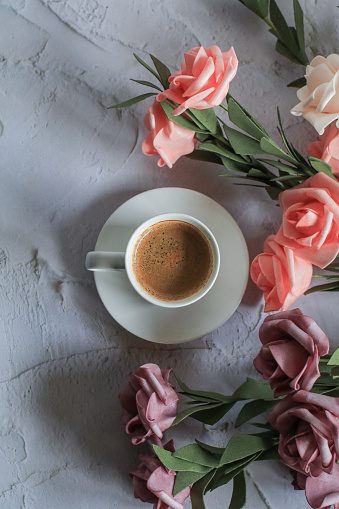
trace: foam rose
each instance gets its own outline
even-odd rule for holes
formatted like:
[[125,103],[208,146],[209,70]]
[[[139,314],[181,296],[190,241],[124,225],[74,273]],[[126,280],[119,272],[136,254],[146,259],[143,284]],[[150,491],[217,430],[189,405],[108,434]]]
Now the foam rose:
[[330,474],[333,470],[335,464],[339,457],[339,398],[332,397],[301,390],[285,397],[269,414],[269,420],[272,426],[280,432],[279,449],[280,460],[290,468],[308,476],[318,477],[324,472]]
[[327,57],[320,56],[316,56],[306,68],[306,85],[298,90],[297,95],[300,102],[290,111],[293,115],[302,116],[316,129],[319,134],[323,134],[325,128],[333,121],[337,121],[337,126],[339,127],[338,121],[339,117],[339,55],[332,54]]
[[181,115],[187,108],[203,109],[210,108],[219,105],[225,98],[229,89],[229,84],[236,74],[238,66],[238,60],[234,51],[233,46],[228,52],[222,52],[218,46],[212,46],[207,49],[202,46],[193,48],[184,54],[184,59],[180,70],[171,75],[169,79],[170,84],[169,88],[157,96],[158,101],[162,101],[168,99],[179,104],[177,108],[173,110],[173,115]]
[[333,504],[335,509],[339,509],[339,464],[335,463],[331,474],[324,472],[319,476],[315,478],[309,477],[306,478],[306,484],[305,488],[306,494],[306,498],[311,507],[315,509],[329,509]]
[[122,406],[124,410],[121,421],[126,425],[126,432],[133,436],[132,442],[135,446],[151,438],[153,442],[157,442],[162,439],[164,431],[170,427],[174,420],[177,414],[178,397],[172,385],[168,382],[169,378],[170,370],[161,370],[156,364],[145,364],[138,369],[134,374],[129,376],[129,381],[120,392],[119,397]]
[[339,129],[333,121],[325,130],[323,134],[319,136],[319,140],[311,143],[308,148],[309,153],[313,156],[326,162],[330,165],[332,169],[332,173],[337,177],[339,177]]
[[325,268],[335,259],[339,251],[339,183],[323,173],[319,173],[309,178],[304,182],[279,194],[280,205],[283,211],[283,221],[276,237],[276,241],[289,248],[293,249],[296,256],[321,268]]
[[253,282],[264,292],[265,306],[264,311],[268,312],[281,310],[284,311],[309,287],[312,276],[312,265],[296,256],[294,251],[277,243],[274,235],[270,235],[266,240],[264,246],[264,252],[258,255],[252,262],[250,272]]
[[[152,455],[142,454],[140,456],[141,464],[134,470],[130,474],[133,480],[134,492],[134,496],[145,502],[154,504],[154,509],[184,509],[183,503],[190,493],[190,487],[183,490],[175,496],[173,496],[173,489],[176,473],[175,471],[168,470],[157,457]],[[173,442],[172,440],[164,446],[164,449],[174,452]]]
[[146,127],[150,132],[143,141],[142,146],[142,150],[144,154],[150,156],[155,155],[159,155],[158,166],[162,167],[166,164],[171,169],[173,165],[181,156],[194,152],[195,142],[194,140],[195,132],[180,126],[169,120],[160,104],[155,100],[153,104],[149,109],[144,119],[144,123]]
[[302,389],[310,391],[319,376],[319,359],[329,352],[329,341],[327,337],[312,318],[303,314],[299,308],[267,316],[259,330],[259,338],[263,346],[254,361],[255,367],[269,383],[274,392],[274,396],[278,397]]

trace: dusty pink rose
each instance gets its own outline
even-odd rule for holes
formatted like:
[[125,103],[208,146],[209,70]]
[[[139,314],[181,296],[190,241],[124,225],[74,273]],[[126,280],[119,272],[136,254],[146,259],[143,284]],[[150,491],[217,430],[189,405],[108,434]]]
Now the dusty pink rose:
[[311,155],[328,163],[332,167],[332,172],[335,176],[339,177],[339,130],[335,122],[332,122],[325,130],[323,134],[319,136],[319,140],[314,142],[309,145],[308,150]]
[[[135,470],[130,473],[133,480],[134,492],[134,496],[144,502],[153,503],[155,509],[184,509],[183,503],[190,493],[190,486],[173,497],[173,489],[176,473],[175,471],[168,470],[160,461],[156,456],[141,454],[140,458],[142,462]],[[174,452],[172,440],[164,446],[164,449]]]
[[277,243],[275,235],[270,235],[266,240],[264,246],[264,252],[258,255],[252,262],[250,272],[252,278],[255,284],[264,292],[265,306],[265,312],[277,311],[280,309],[285,310],[307,289],[310,284],[312,276],[312,265],[296,256],[294,251]]
[[309,476],[306,479],[305,487],[307,500],[311,507],[315,509],[329,509],[333,503],[334,509],[339,509],[339,464],[334,462],[332,473],[322,472],[319,477],[314,478]]
[[160,104],[155,100],[153,104],[149,109],[144,119],[144,123],[146,127],[150,132],[143,141],[142,146],[142,150],[144,154],[150,156],[155,155],[159,155],[158,165],[161,167],[166,164],[169,168],[182,156],[193,152],[195,147],[195,142],[194,140],[195,132],[180,126],[169,120]]
[[254,361],[255,367],[269,383],[274,392],[274,396],[277,397],[288,394],[293,391],[303,389],[309,391],[320,375],[319,368],[319,358],[327,354],[329,350],[329,341],[327,337],[312,318],[305,315],[298,308],[268,316],[264,321],[259,330],[259,338],[263,346]]
[[157,96],[158,102],[168,99],[180,104],[177,108],[173,110],[173,115],[181,115],[187,108],[203,109],[210,108],[219,105],[225,98],[229,88],[229,84],[236,74],[238,66],[238,60],[234,51],[233,46],[228,52],[222,52],[218,46],[212,46],[207,49],[202,46],[193,48],[186,53],[180,70],[171,75],[169,79],[170,84],[169,88]]
[[283,245],[294,250],[296,256],[321,268],[325,267],[335,259],[339,251],[339,183],[323,173],[318,173],[295,187],[280,193],[279,200],[283,213],[283,219],[282,224],[276,236],[276,240]]
[[324,472],[331,474],[336,461],[339,457],[339,398],[332,397],[301,390],[285,397],[269,414],[269,420],[272,426],[280,432],[279,450],[280,460],[289,467],[307,476],[318,477]]
[[164,431],[170,427],[174,420],[177,414],[178,397],[172,385],[168,382],[169,378],[170,370],[161,370],[156,364],[145,364],[138,369],[134,374],[129,376],[129,381],[120,392],[119,397],[122,406],[124,410],[122,421],[126,426],[126,432],[133,436],[132,443],[136,445],[141,443],[150,438],[156,442],[162,439]]

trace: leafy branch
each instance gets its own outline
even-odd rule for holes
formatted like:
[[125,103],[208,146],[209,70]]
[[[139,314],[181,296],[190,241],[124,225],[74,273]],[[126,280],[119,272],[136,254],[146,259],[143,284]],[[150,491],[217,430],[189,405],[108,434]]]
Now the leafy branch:
[[[276,37],[277,40],[275,48],[277,52],[292,62],[305,67],[310,63],[305,51],[304,22],[303,12],[298,0],[293,0],[294,16],[295,27],[289,27],[275,0],[238,0],[245,6],[264,21],[270,27],[269,32]],[[304,77],[289,84],[288,86],[300,87],[306,84]]]

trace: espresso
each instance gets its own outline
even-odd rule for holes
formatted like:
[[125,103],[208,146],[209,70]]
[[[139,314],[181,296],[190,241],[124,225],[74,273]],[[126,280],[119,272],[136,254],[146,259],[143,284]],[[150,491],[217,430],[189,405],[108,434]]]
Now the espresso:
[[186,222],[177,220],[166,220],[153,225],[141,234],[134,250],[133,256],[135,277],[142,288],[149,294],[158,299],[166,301],[178,301],[192,296],[205,286],[210,277],[213,267],[213,256],[211,247],[205,235],[196,227]]

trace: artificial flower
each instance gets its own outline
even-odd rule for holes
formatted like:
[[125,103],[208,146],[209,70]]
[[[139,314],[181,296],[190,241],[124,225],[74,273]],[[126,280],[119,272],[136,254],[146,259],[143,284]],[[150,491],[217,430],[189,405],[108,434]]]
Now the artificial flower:
[[325,130],[323,134],[319,136],[319,140],[311,143],[308,148],[309,153],[313,156],[326,162],[331,166],[332,172],[336,177],[339,177],[339,130],[335,122],[332,122]]
[[306,478],[305,489],[306,498],[311,507],[315,509],[329,509],[333,503],[334,509],[339,509],[339,464],[334,462],[332,473],[322,472],[319,477],[314,478],[310,476]]
[[210,108],[219,105],[225,98],[229,89],[229,84],[236,74],[238,66],[238,60],[234,51],[233,46],[228,52],[222,52],[219,47],[214,45],[207,49],[202,46],[193,48],[184,54],[184,58],[180,70],[171,75],[169,79],[170,84],[169,88],[157,96],[158,101],[169,100],[179,104],[177,108],[173,110],[173,115],[181,115],[187,108],[203,109]]
[[279,202],[283,212],[283,219],[282,224],[276,236],[276,240],[283,245],[294,250],[296,256],[323,269],[335,259],[339,251],[339,183],[324,173],[318,173],[298,185],[279,194]]
[[136,445],[150,438],[154,441],[162,440],[163,432],[171,426],[177,414],[178,397],[172,385],[168,382],[169,378],[170,370],[162,370],[155,364],[145,364],[138,369],[134,374],[129,376],[129,381],[120,392],[119,397],[122,406],[124,410],[122,421],[126,426],[126,432],[133,436],[132,443]]
[[[145,502],[154,504],[154,509],[184,509],[183,503],[190,493],[190,487],[186,488],[173,497],[173,489],[176,472],[167,469],[156,456],[144,454],[140,454],[140,459],[142,462],[137,468],[130,473],[133,481],[134,491],[134,496]],[[172,440],[163,447],[169,451],[174,452],[173,442]]]
[[159,155],[158,165],[161,167],[166,164],[171,169],[173,165],[181,156],[194,152],[195,144],[194,138],[195,132],[185,128],[169,120],[160,104],[156,101],[151,105],[144,119],[144,123],[146,127],[150,132],[143,141],[142,146],[142,150],[145,155]]
[[264,246],[264,252],[256,256],[251,265],[250,274],[255,284],[264,292],[265,306],[265,312],[277,311],[281,309],[284,311],[307,289],[310,284],[312,276],[312,265],[296,256],[294,251],[277,243],[274,235],[270,235],[266,240]]
[[327,57],[320,56],[316,56],[306,68],[306,85],[297,91],[297,95],[300,102],[290,111],[293,115],[302,116],[315,128],[320,135],[324,133],[324,129],[333,121],[337,121],[337,126],[339,127],[338,121],[339,117],[339,55],[332,54]]
[[327,354],[329,350],[329,341],[327,337],[312,318],[303,314],[300,309],[294,309],[268,316],[264,321],[259,330],[259,338],[263,346],[254,361],[255,367],[269,383],[274,392],[275,398],[299,389],[310,390],[320,375],[319,368],[319,358]]
[[289,467],[308,476],[317,477],[324,472],[331,473],[336,462],[339,458],[339,398],[324,395],[301,390],[287,396],[269,413],[269,420],[272,426],[280,432],[279,449],[280,460]]

